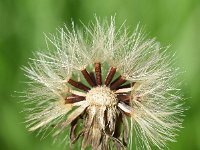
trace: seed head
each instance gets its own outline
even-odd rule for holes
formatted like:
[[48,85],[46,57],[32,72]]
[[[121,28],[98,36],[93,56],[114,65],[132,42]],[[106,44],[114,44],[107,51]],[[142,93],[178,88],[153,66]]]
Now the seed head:
[[[154,39],[146,39],[141,28],[137,27],[134,33],[130,35],[124,24],[117,30],[113,17],[110,22],[106,21],[100,21],[97,18],[95,23],[88,26],[84,26],[83,30],[76,30],[72,24],[72,30],[66,27],[57,29],[59,34],[46,36],[48,48],[48,52],[36,52],[36,59],[32,59],[28,67],[24,67],[27,76],[32,82],[28,82],[29,88],[25,91],[26,103],[26,111],[28,112],[27,121],[29,130],[33,131],[37,130],[41,133],[46,133],[46,129],[52,129],[53,134],[58,140],[58,135],[64,133],[65,137],[63,140],[70,139],[70,148],[72,149],[74,143],[81,142],[81,148],[84,149],[90,146],[94,149],[112,149],[113,146],[119,149],[150,149],[153,145],[160,149],[165,148],[167,141],[174,141],[177,131],[181,126],[182,119],[180,118],[182,111],[181,97],[179,93],[178,85],[175,81],[178,74],[178,69],[173,67],[174,55],[169,55],[166,48],[161,48],[159,43]],[[71,128],[67,134],[64,132]]]

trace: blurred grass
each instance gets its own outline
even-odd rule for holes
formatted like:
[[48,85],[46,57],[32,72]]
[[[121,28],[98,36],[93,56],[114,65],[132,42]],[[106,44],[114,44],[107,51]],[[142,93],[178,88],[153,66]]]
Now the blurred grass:
[[80,25],[79,19],[86,23],[94,18],[94,14],[101,17],[108,17],[116,13],[116,20],[118,25],[126,19],[131,31],[139,21],[146,26],[146,31],[150,32],[149,36],[152,37],[156,36],[159,41],[165,45],[172,44],[171,50],[178,53],[178,65],[186,70],[182,77],[183,83],[183,91],[187,100],[185,105],[191,108],[185,112],[186,115],[184,123],[184,127],[181,131],[176,143],[169,143],[169,148],[173,150],[200,150],[200,99],[200,80],[199,76],[200,72],[200,0],[109,0],[103,0],[99,1],[95,0],[62,0],[58,1],[50,0],[0,0],[0,122],[0,148],[6,150],[20,150],[27,149],[32,150],[39,149],[44,150],[59,149],[57,145],[52,145],[49,137],[45,140],[41,141],[32,134],[28,133],[23,123],[24,114],[19,112],[23,110],[18,98],[12,97],[13,91],[20,91],[25,88],[21,83],[24,79],[23,73],[19,66],[26,65],[29,57],[32,57],[32,52],[45,47],[43,32],[48,33],[55,33],[55,28],[64,24],[62,23],[70,24],[72,18],[76,24]]

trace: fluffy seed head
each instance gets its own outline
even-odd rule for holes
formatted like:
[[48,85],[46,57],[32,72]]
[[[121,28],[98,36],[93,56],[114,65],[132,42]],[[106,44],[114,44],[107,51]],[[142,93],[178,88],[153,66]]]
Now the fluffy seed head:
[[[110,22],[96,19],[96,22],[82,28],[82,30],[76,30],[72,23],[72,29],[66,28],[59,28],[56,35],[46,35],[48,51],[36,52],[36,58],[31,60],[28,67],[24,67],[27,76],[31,81],[27,83],[29,87],[24,93],[27,115],[26,121],[31,132],[37,130],[41,133],[47,133],[46,129],[52,129],[53,135],[57,139],[63,132],[65,137],[61,139],[67,144],[69,138],[71,149],[74,143],[81,142],[81,148],[84,149],[90,146],[94,149],[109,149],[114,146],[118,149],[150,149],[155,146],[161,149],[166,147],[166,141],[174,141],[177,131],[181,126],[182,105],[180,101],[182,99],[180,95],[179,84],[176,80],[179,71],[174,65],[174,55],[170,55],[166,48],[162,48],[159,43],[154,39],[146,39],[141,28],[138,25],[132,35],[128,32],[124,24],[118,30],[115,26],[115,21],[112,17]],[[68,128],[70,128],[69,133],[64,133]]]

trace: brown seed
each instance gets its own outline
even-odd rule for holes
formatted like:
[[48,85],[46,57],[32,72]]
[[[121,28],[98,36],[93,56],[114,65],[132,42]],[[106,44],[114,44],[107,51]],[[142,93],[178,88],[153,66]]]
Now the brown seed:
[[91,89],[80,82],[75,81],[71,79],[69,79],[68,82],[70,84],[76,88],[81,89],[79,90],[83,90],[87,92]]
[[104,82],[106,86],[108,86],[112,80],[116,72],[116,68],[112,67],[111,67],[106,77],[105,82]]
[[130,97],[129,95],[125,95],[119,94],[121,95],[117,95],[117,97],[119,100],[120,101],[127,103],[129,103]]
[[129,83],[128,84],[120,86],[117,88],[116,87],[117,91],[119,89],[127,88],[130,88],[132,85],[133,84]]
[[86,69],[85,69],[81,71],[84,77],[89,84],[90,86],[94,87],[95,86],[95,82],[93,82],[93,81],[89,73],[88,73]]
[[99,63],[95,63],[95,67],[96,79],[97,85],[102,85],[102,81],[101,70],[101,64]]
[[75,96],[71,95],[73,96],[69,96],[65,98],[65,104],[78,102],[86,99],[84,98],[86,97],[79,96]]
[[92,80],[96,87],[96,85],[97,85],[95,77],[94,72],[90,72],[90,76]]
[[110,89],[113,90],[117,89],[118,87],[127,81],[128,80],[125,80],[121,75],[111,83]]

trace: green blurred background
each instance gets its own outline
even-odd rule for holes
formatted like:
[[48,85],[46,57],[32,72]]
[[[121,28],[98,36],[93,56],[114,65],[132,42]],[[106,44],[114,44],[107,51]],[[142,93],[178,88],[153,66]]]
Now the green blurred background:
[[14,91],[21,91],[26,88],[21,82],[25,80],[23,73],[19,67],[23,65],[27,65],[28,58],[32,57],[32,52],[45,47],[45,42],[43,32],[48,33],[56,33],[55,27],[61,26],[65,23],[69,25],[72,18],[78,26],[81,27],[79,19],[86,23],[91,20],[94,20],[94,14],[101,17],[108,17],[116,13],[116,21],[119,26],[127,18],[127,24],[132,31],[138,22],[146,26],[146,30],[150,37],[155,37],[164,45],[172,44],[171,51],[177,52],[178,58],[178,65],[187,71],[182,76],[183,84],[183,91],[186,99],[186,105],[191,108],[185,112],[186,116],[183,124],[184,126],[180,133],[176,143],[169,143],[169,149],[176,150],[200,150],[200,72],[200,0],[0,0],[0,149],[5,150],[48,150],[63,149],[56,145],[51,145],[51,137],[41,141],[36,135],[27,131],[23,123],[24,119],[24,114],[20,112],[23,106],[19,103],[19,98],[13,97]]

